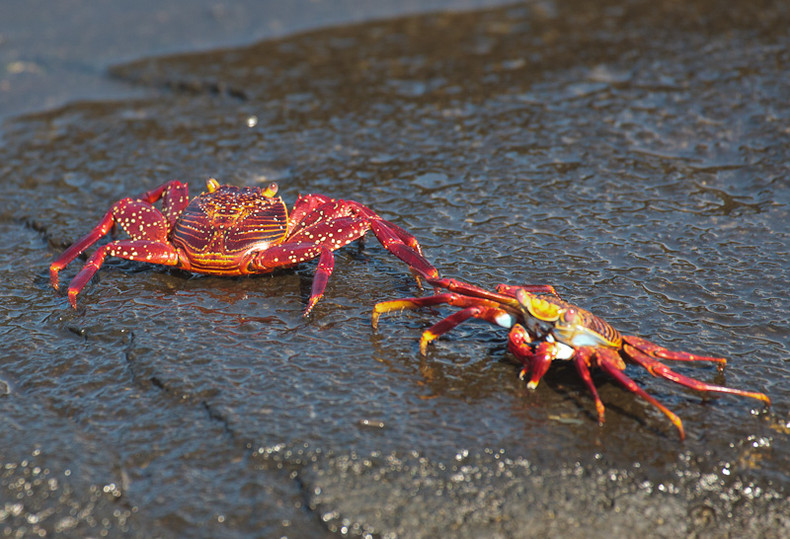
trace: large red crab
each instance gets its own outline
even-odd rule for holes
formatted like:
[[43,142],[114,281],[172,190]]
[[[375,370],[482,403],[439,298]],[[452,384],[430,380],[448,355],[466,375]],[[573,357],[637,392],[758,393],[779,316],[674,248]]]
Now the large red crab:
[[532,372],[528,387],[534,390],[554,359],[572,361],[595,401],[599,422],[603,425],[605,409],[591,378],[590,368],[601,369],[626,388],[661,410],[678,429],[682,440],[685,436],[683,426],[679,417],[642,389],[624,373],[627,361],[647,369],[651,374],[699,391],[725,393],[754,398],[770,405],[770,400],[765,394],[709,384],[677,373],[658,360],[715,362],[722,369],[727,359],[693,355],[683,351],[671,351],[640,337],[622,334],[604,320],[585,310],[560,299],[552,287],[547,285],[527,286],[498,285],[495,293],[458,280],[425,276],[427,283],[448,291],[428,296],[386,301],[375,306],[372,318],[374,329],[382,313],[446,304],[462,308],[424,331],[420,344],[421,354],[426,354],[428,344],[470,318],[478,318],[509,329],[508,348],[524,365],[520,375],[522,379]]
[[[303,315],[308,315],[323,293],[334,266],[333,251],[363,237],[369,229],[387,250],[409,265],[419,282],[419,275],[438,277],[438,271],[424,257],[418,241],[402,228],[383,219],[366,206],[351,200],[337,200],[320,194],[300,195],[289,216],[284,200],[277,196],[277,183],[272,183],[267,188],[220,185],[215,179],[208,179],[206,191],[189,201],[187,185],[175,179],[135,198],[125,198],[115,203],[93,230],[69,247],[50,267],[51,285],[58,290],[58,272],[118,224],[131,238],[113,241],[98,248],[71,282],[68,289],[69,302],[76,309],[76,296],[99,269],[107,256],[171,266],[197,273],[228,276],[267,273],[279,268],[286,268],[319,257],[309,301]],[[153,205],[162,199],[162,211]]]

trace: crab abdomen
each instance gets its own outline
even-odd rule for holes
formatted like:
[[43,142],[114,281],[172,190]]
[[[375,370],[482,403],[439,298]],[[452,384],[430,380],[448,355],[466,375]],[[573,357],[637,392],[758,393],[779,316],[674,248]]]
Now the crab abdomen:
[[171,231],[171,242],[184,253],[189,263],[189,270],[198,273],[225,275],[238,275],[250,273],[248,267],[251,254],[262,251],[283,241],[287,234],[288,219],[287,208],[281,198],[263,196],[259,188],[221,186],[212,192],[200,194],[184,210]]

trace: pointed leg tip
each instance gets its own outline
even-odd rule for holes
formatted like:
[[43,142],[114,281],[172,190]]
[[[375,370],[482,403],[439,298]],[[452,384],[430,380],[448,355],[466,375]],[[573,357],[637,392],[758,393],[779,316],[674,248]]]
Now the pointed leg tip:
[[320,299],[321,299],[322,295],[317,295],[319,296],[314,296],[309,299],[308,304],[303,313],[303,318],[306,318],[311,313],[313,309]]
[[531,390],[533,390],[537,388],[539,382],[534,380],[531,380],[531,381],[527,383],[527,388]]
[[69,287],[67,294],[68,299],[69,303],[73,309],[77,310],[77,297],[79,290],[73,287]]
[[59,288],[59,278],[58,269],[51,267],[50,270],[50,280],[52,287],[56,290],[60,289]]
[[598,422],[599,426],[603,426],[605,422],[605,409],[602,403],[596,403],[596,407],[598,416]]
[[679,433],[679,436],[681,441],[685,440],[685,431],[681,419],[674,413],[670,412],[671,415],[667,414],[670,419],[677,429]]

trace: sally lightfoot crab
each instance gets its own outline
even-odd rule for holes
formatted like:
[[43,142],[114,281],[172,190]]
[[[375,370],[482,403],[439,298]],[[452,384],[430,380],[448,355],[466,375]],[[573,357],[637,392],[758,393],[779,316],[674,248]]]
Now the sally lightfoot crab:
[[[424,257],[418,241],[402,228],[383,219],[366,206],[351,200],[337,200],[320,194],[300,195],[289,215],[284,201],[276,195],[278,187],[275,182],[264,188],[221,185],[215,179],[208,179],[207,190],[190,201],[186,184],[173,180],[135,198],[125,198],[115,203],[93,230],[72,245],[50,265],[51,285],[58,290],[58,273],[117,224],[129,235],[130,239],[113,241],[98,248],[68,286],[69,303],[76,309],[76,297],[109,256],[170,266],[197,273],[229,276],[265,273],[319,258],[309,300],[303,315],[308,315],[323,293],[334,266],[334,251],[364,236],[370,229],[386,249],[408,265],[419,282],[419,275],[438,277],[438,271]],[[153,205],[162,200],[161,211]]]
[[430,285],[448,291],[428,296],[387,301],[376,304],[372,317],[374,329],[383,313],[446,304],[462,308],[424,331],[420,344],[421,353],[426,354],[428,344],[470,318],[478,318],[509,329],[508,348],[524,365],[520,375],[522,379],[531,374],[528,387],[533,390],[554,360],[571,360],[595,401],[599,423],[603,425],[605,409],[591,377],[590,368],[597,368],[605,372],[628,390],[636,394],[663,412],[678,429],[681,439],[686,436],[679,417],[642,389],[623,372],[627,362],[641,366],[652,374],[698,391],[724,393],[753,398],[770,405],[770,400],[765,394],[709,384],[677,373],[659,361],[713,362],[722,370],[727,359],[694,355],[680,351],[671,351],[640,337],[622,334],[604,320],[588,311],[560,299],[551,285],[523,286],[500,285],[492,292],[461,281],[424,276]]

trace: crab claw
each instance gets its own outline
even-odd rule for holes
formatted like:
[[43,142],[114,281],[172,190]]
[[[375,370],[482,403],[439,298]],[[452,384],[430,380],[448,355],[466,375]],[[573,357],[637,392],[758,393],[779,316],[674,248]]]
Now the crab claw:
[[508,348],[524,365],[518,376],[523,380],[531,370],[532,375],[527,385],[528,389],[535,389],[541,379],[557,356],[559,349],[556,342],[542,341],[535,347],[529,333],[524,326],[517,324],[510,330],[508,341]]
[[531,365],[532,369],[532,376],[527,385],[527,389],[535,389],[543,376],[548,370],[552,361],[556,358],[558,351],[556,343],[544,341],[537,346]]

